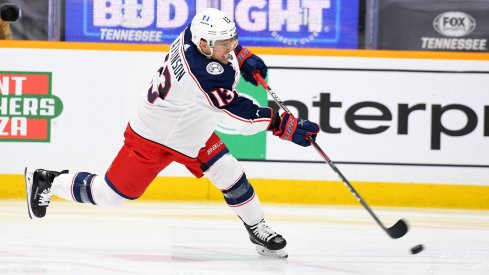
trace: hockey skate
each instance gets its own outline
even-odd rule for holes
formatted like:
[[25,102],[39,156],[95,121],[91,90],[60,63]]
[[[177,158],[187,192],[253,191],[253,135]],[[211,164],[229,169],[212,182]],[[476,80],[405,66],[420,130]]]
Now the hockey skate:
[[51,171],[40,169],[34,170],[26,166],[25,171],[25,176],[26,192],[27,202],[29,217],[32,219],[42,218],[46,215],[46,211],[51,199],[52,194],[51,189],[52,183],[55,177],[61,174],[68,173],[67,169],[61,172]]
[[256,249],[259,254],[264,256],[268,256],[280,258],[287,258],[288,254],[285,248],[286,244],[286,240],[280,235],[275,232],[266,224],[264,220],[262,220],[256,224],[251,226],[244,224],[249,234],[250,239],[252,243],[256,244]]

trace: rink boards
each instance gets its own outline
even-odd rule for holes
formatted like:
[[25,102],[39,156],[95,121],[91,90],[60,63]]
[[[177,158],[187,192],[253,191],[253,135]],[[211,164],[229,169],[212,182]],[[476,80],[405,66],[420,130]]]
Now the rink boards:
[[[317,141],[370,204],[377,205],[473,208],[489,208],[489,89],[489,54],[369,51],[309,50],[266,48],[252,48],[270,67],[268,81],[277,94],[298,116],[319,122],[322,131]],[[0,79],[2,92],[0,134],[0,166],[1,198],[23,197],[23,166],[88,171],[103,174],[122,144],[122,133],[142,91],[146,90],[153,73],[163,60],[167,46],[80,43],[0,42]],[[312,148],[303,148],[281,141],[268,133],[255,141],[261,146],[247,144],[247,137],[233,137],[225,141],[241,162],[263,201],[324,204],[352,204],[357,202]],[[221,200],[221,193],[206,180],[194,180],[183,166],[172,165],[150,187],[142,199],[155,200]],[[247,152],[265,148],[250,155],[242,156],[232,146],[244,146]],[[265,92],[256,87],[246,95],[253,98]]]

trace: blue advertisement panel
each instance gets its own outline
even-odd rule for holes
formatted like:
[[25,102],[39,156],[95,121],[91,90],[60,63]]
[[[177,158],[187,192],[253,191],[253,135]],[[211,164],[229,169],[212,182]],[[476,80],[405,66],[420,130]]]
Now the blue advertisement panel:
[[159,43],[168,44],[172,42],[178,34],[188,26],[196,12],[208,7],[219,8],[236,22],[240,41],[243,45],[252,46],[327,48],[346,48],[353,49],[358,47],[358,32],[359,0],[196,0],[66,0],[65,41],[117,42],[130,43]]

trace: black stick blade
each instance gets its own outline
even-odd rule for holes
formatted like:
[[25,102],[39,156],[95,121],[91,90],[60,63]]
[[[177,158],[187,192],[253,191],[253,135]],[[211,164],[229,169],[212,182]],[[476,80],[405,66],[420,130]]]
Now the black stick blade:
[[408,227],[405,221],[401,219],[402,220],[397,221],[392,227],[386,229],[387,232],[390,236],[391,237],[395,239],[403,237],[408,231]]

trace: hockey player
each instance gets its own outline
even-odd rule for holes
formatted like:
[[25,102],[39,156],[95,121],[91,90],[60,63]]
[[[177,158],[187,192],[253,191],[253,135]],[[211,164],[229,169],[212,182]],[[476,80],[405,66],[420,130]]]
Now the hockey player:
[[302,146],[308,146],[319,130],[318,124],[305,120],[299,120],[289,113],[280,114],[267,107],[256,106],[251,100],[239,95],[235,88],[242,74],[245,80],[257,85],[252,73],[257,70],[264,78],[268,72],[264,61],[239,44],[235,24],[218,9],[205,9],[194,17],[190,25],[172,43],[162,65],[154,75],[151,86],[143,93],[136,113],[129,122],[124,135],[124,144],[103,177],[87,172],[70,173],[66,170],[61,172],[26,168],[25,175],[29,216],[33,219],[44,217],[52,195],[76,202],[107,206],[117,206],[140,197],[159,172],[173,162],[181,163],[197,178],[207,176],[214,185],[222,191],[225,201],[243,222],[251,240],[261,255],[284,258],[288,256],[285,250],[286,240],[265,223],[263,210],[259,200],[239,163],[229,152],[227,147],[214,132],[218,122],[223,121],[245,135],[251,135],[264,130],[272,130],[274,135]]

